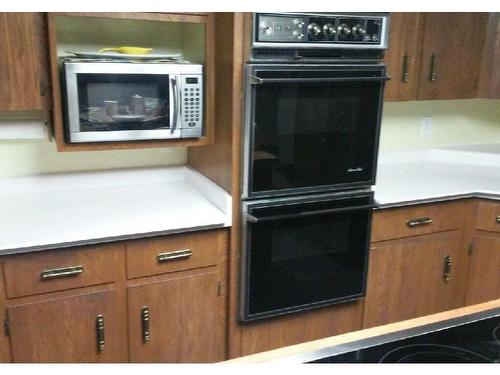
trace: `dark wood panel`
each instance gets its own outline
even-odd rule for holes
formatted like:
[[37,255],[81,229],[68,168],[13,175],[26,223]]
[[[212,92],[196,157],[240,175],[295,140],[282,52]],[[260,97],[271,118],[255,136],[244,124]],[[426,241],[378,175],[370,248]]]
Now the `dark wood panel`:
[[241,354],[242,356],[317,339],[357,330],[361,329],[363,305],[363,300],[340,304],[330,307],[298,314],[294,314],[284,317],[272,319],[266,321],[253,323],[241,326],[242,332]]
[[40,52],[47,46],[44,19],[44,15],[40,13],[0,13],[0,67],[0,110],[4,111],[23,110],[45,110],[45,101],[42,96],[43,93],[40,86],[47,83],[47,76],[46,65]]
[[[225,359],[225,321],[224,296],[219,294],[219,289],[218,285],[219,277],[215,266],[171,275],[131,282],[128,289],[129,305],[128,309],[131,358],[131,362],[215,362]],[[149,327],[150,337],[149,341],[144,342],[141,315],[141,311],[146,306],[149,311]]]
[[[0,329],[0,363],[4,363],[11,362],[10,343],[7,336]],[[3,265],[4,264],[0,263],[0,322],[4,322],[7,318],[7,315],[5,305],[5,296],[3,278]]]
[[[481,65],[481,55],[483,51],[487,21],[487,13],[424,13],[425,24],[424,39],[422,50],[422,59],[420,73],[420,78],[417,97],[419,100],[477,98]],[[430,82],[431,60],[431,54],[436,54],[435,72],[436,72],[435,82]]]
[[[464,304],[468,256],[463,244],[463,235],[461,230],[455,230],[447,232],[373,244],[370,253],[369,268],[363,327],[366,328],[426,315],[459,307]],[[444,267],[444,260],[445,256],[451,256],[453,260],[450,278],[448,282],[443,279]]]
[[[95,287],[84,291],[80,289],[58,296],[51,294],[44,295],[42,299],[28,301],[24,299],[10,301],[7,310],[9,319],[10,337],[14,362],[124,362],[128,361],[125,304],[122,293],[111,285],[106,287]],[[97,349],[96,316],[103,315],[104,319],[104,348],[100,353]]]
[[480,96],[487,98],[500,98],[500,28],[500,13],[490,13],[489,16],[486,34],[486,39],[483,51],[482,60],[482,68],[480,82]]
[[[419,77],[420,48],[421,34],[420,30],[419,13],[390,13],[390,31],[389,46],[384,59],[387,65],[387,71],[391,79],[386,85],[384,99],[387,101],[395,101],[416,100]],[[403,79],[403,73],[407,71],[407,78]]]
[[471,258],[467,291],[467,297],[466,304],[470,305],[500,298],[500,234],[485,234],[478,232],[475,237],[474,242],[474,246]]
[[[4,265],[7,297],[11,298],[44,293],[112,282],[120,278],[124,267],[124,244],[116,243],[107,245],[95,246],[77,250],[73,249],[59,250],[28,255],[19,255],[5,260]],[[42,280],[41,273],[48,270],[58,269],[82,265],[84,271],[74,276]]]

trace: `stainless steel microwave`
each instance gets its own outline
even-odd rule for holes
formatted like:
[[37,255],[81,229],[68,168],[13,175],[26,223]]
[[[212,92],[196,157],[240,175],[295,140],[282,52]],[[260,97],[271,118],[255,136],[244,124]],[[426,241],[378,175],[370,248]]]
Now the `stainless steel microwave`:
[[203,66],[199,64],[172,62],[146,61],[142,62],[107,60],[64,59],[62,63],[65,125],[65,140],[70,143],[124,141],[190,138],[199,138],[203,136],[204,125]]

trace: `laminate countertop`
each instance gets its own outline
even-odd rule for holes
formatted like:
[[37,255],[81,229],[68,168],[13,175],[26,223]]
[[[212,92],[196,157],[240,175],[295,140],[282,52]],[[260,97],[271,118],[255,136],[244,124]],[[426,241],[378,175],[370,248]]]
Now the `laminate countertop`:
[[375,193],[375,199],[379,208],[385,208],[473,197],[493,199],[500,199],[500,144],[482,144],[476,145],[460,146],[422,150],[398,152],[379,155]]
[[231,225],[231,197],[224,190],[201,174],[185,166],[148,168],[92,172],[58,174],[8,178],[0,179],[0,255],[43,250],[78,245],[97,243],[206,229],[226,227]]

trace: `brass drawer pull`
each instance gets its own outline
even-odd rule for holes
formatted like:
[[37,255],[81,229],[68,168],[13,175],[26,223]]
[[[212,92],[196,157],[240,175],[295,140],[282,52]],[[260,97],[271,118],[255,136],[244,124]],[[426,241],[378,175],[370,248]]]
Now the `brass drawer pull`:
[[79,274],[83,272],[83,266],[79,265],[78,266],[74,266],[54,269],[42,271],[40,275],[42,281],[58,278],[67,277],[77,276]]
[[433,83],[434,82],[436,81],[437,77],[436,69],[437,65],[437,55],[436,53],[432,53],[431,56],[430,69],[429,78],[429,82]]
[[500,215],[496,217],[496,223],[499,224],[500,224]]
[[102,315],[97,315],[96,320],[96,338],[97,352],[102,352],[104,349],[105,340],[104,335],[104,316]]
[[453,259],[453,257],[448,255],[444,257],[444,264],[443,275],[443,279],[445,282],[449,282],[451,275]]
[[142,332],[143,342],[145,343],[149,341],[150,339],[150,334],[149,323],[150,319],[149,308],[148,306],[144,306],[141,310],[141,318]]
[[401,81],[404,83],[408,83],[409,81],[409,64],[410,62],[408,53],[403,54],[402,71]]
[[414,227],[422,225],[427,225],[432,223],[433,221],[431,217],[422,217],[424,218],[411,219],[406,222],[407,226],[412,227]]
[[157,259],[159,263],[167,262],[173,260],[183,259],[188,258],[192,255],[192,251],[189,249],[183,249],[185,250],[181,250],[170,252],[162,253],[157,255]]

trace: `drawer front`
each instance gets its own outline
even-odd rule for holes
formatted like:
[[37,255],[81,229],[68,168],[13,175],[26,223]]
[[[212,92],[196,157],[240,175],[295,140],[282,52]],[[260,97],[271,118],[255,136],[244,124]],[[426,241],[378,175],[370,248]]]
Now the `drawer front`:
[[479,203],[477,220],[476,225],[476,229],[484,230],[487,231],[500,232],[500,203],[492,202],[485,202],[481,201]]
[[223,253],[221,250],[227,249],[227,230],[214,230],[210,231],[197,232],[138,240],[127,243],[127,276],[129,279],[160,274],[177,271],[209,266],[218,264]]
[[373,216],[371,242],[400,238],[461,228],[465,225],[466,211],[467,206],[465,202],[454,202],[453,203],[427,204],[402,208],[384,209],[375,211]]
[[7,297],[13,298],[63,290],[112,282],[118,278],[123,264],[123,245],[117,244],[113,244],[81,249],[63,249],[29,255],[19,255],[5,261],[4,266]]

